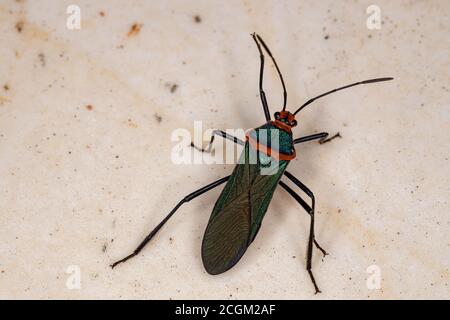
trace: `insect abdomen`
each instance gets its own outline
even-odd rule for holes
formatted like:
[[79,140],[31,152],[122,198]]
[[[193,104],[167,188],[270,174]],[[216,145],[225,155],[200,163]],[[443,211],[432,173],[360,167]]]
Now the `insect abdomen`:
[[239,162],[236,166],[230,178],[218,199],[215,205],[206,229],[202,243],[202,258],[206,271],[211,274],[218,274],[226,271],[237,263],[253,240],[257,233],[277,185],[289,161],[277,161],[273,167],[257,163],[250,162],[251,153],[257,154],[258,158],[268,157],[262,153],[258,154],[247,141]]

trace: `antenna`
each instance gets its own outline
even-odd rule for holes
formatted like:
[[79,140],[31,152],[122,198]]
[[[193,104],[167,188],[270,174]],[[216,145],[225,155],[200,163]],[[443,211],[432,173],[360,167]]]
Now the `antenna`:
[[275,66],[280,78],[283,88],[283,95],[284,99],[283,108],[282,110],[285,111],[286,106],[287,102],[287,93],[286,88],[283,77],[279,68],[271,52],[268,47],[263,40],[257,33],[256,36],[258,40],[259,40],[264,48],[271,58]]
[[357,85],[364,84],[379,82],[392,80],[395,78],[389,77],[383,77],[385,78],[381,78],[371,79],[367,80],[358,82],[348,85],[329,91],[309,100],[297,109],[293,114],[294,115],[295,115],[304,108],[311,103],[316,100],[327,95],[335,92],[341,90],[352,87]]

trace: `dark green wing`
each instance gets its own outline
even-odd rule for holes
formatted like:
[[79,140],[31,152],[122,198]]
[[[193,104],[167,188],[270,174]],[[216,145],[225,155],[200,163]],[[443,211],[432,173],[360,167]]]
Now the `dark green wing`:
[[[243,255],[250,244],[254,240],[278,183],[289,161],[272,162],[271,167],[264,167],[260,161],[254,164],[250,163],[251,154],[256,152],[247,142],[240,159],[216,203],[207,226],[202,243],[202,258],[206,271],[211,274],[218,274],[226,271],[235,265]],[[267,156],[259,154],[258,160],[268,160]]]

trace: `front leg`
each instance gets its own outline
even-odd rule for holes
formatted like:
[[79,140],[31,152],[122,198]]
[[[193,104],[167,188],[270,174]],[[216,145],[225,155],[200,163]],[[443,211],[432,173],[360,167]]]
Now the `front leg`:
[[215,136],[217,135],[229,140],[233,141],[235,144],[244,145],[245,145],[244,141],[225,132],[221,130],[214,130],[211,136],[210,142],[209,142],[207,147],[205,148],[200,148],[196,146],[192,141],[191,143],[191,147],[192,147],[199,151],[209,153],[211,152],[212,145],[214,141]]
[[333,136],[327,139],[327,136],[330,135],[326,132],[322,132],[320,133],[314,134],[294,139],[293,143],[296,144],[310,141],[319,139],[319,143],[321,144],[326,143],[336,138],[342,138],[339,132],[337,133]]

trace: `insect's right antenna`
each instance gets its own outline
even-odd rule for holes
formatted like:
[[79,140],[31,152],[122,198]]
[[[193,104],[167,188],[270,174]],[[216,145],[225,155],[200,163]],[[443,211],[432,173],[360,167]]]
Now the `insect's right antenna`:
[[393,78],[391,77],[386,77],[382,78],[379,78],[366,80],[364,81],[358,82],[348,85],[329,91],[309,100],[297,109],[293,114],[295,115],[301,110],[308,105],[314,101],[322,97],[335,92],[341,90],[358,85],[363,84],[373,83],[377,82],[393,80]]
[[287,93],[286,88],[283,77],[279,68],[271,52],[268,47],[262,39],[257,33],[256,36],[259,41],[260,41],[263,47],[271,58],[275,66],[280,78],[283,88],[283,94],[284,100],[283,107],[282,111],[285,111],[286,106],[287,102]]

